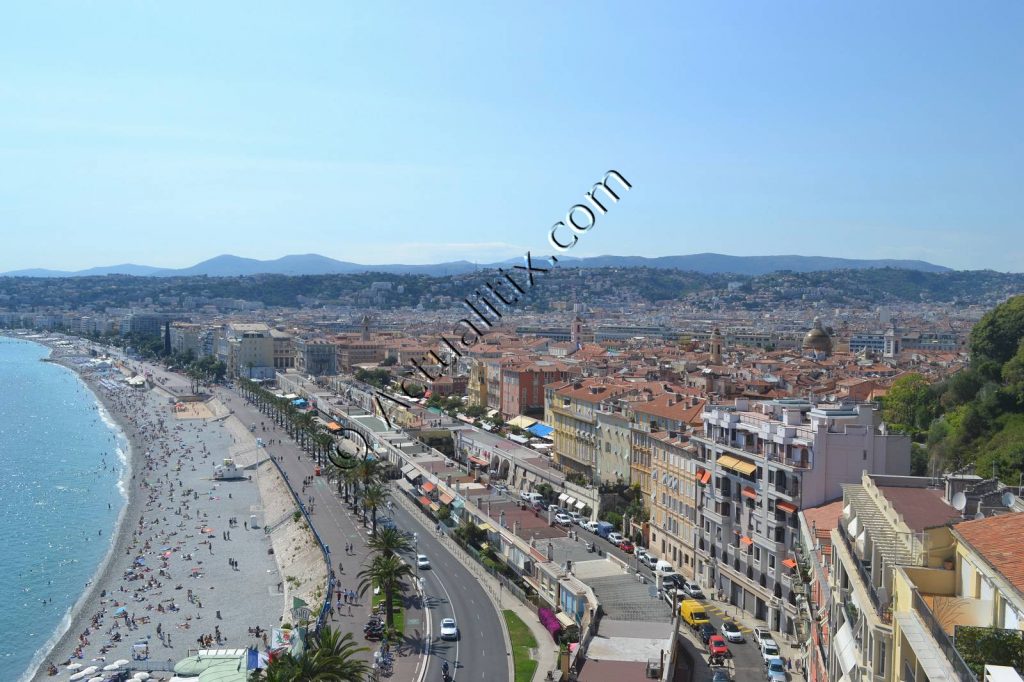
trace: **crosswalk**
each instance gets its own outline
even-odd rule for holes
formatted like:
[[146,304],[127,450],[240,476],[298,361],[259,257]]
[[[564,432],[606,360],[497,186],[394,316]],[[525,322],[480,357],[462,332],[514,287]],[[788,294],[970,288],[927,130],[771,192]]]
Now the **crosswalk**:
[[726,609],[720,607],[705,601],[704,603],[706,611],[714,613],[723,619],[735,623],[740,631],[745,634],[749,634],[753,628],[746,626],[732,618]]

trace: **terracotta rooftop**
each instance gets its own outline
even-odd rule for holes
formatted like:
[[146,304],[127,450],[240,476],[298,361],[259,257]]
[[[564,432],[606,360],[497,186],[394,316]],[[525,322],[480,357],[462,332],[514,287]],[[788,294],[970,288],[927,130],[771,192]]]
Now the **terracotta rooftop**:
[[820,540],[822,545],[830,545],[830,531],[836,528],[839,517],[842,513],[843,502],[841,498],[832,502],[816,507],[801,510],[807,524],[811,525],[815,530],[816,538]]
[[941,490],[932,488],[918,488],[879,486],[878,490],[882,493],[896,512],[902,516],[905,523],[914,531],[921,531],[930,528],[943,525],[949,521],[959,518],[961,513],[944,501]]
[[1024,544],[1024,514],[1010,513],[982,519],[962,522],[953,527],[953,532],[1008,580],[1019,592],[1024,593],[1024,554],[1019,550]]

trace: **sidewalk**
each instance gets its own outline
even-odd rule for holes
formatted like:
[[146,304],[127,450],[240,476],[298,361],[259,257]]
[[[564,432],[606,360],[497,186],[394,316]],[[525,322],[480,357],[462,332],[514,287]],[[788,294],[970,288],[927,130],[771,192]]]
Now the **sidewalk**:
[[[502,611],[509,610],[516,614],[530,630],[539,645],[533,653],[533,658],[538,664],[534,677],[535,681],[544,680],[548,671],[557,669],[559,648],[551,639],[551,634],[542,626],[534,612],[515,597],[504,592],[497,580],[492,576],[446,534],[442,533],[440,538],[450,554],[459,560],[474,576],[482,586],[499,614],[507,645],[512,647]],[[392,497],[408,511],[418,517],[423,519],[423,514],[404,493],[396,492]],[[509,680],[514,680],[513,657],[508,655]]]
[[[256,431],[248,435],[263,438],[266,444],[262,451],[276,460],[286,474],[286,483],[306,505],[316,531],[330,549],[331,569],[336,575],[336,590],[356,590],[358,585],[357,574],[369,560],[366,528],[338,495],[335,487],[322,477],[314,476],[313,458],[288,437],[284,429],[273,426],[272,420],[234,392],[221,389],[215,393],[217,398],[224,402],[244,424],[256,424]],[[426,667],[423,662],[427,654],[426,618],[421,597],[417,593],[407,595],[405,602],[405,640],[391,648],[396,657],[390,679],[419,682]],[[364,657],[371,662],[378,643],[363,639],[362,625],[370,616],[372,604],[368,594],[349,603],[337,591],[333,596],[335,604],[341,599],[341,609],[335,608],[325,623],[344,632],[351,632],[359,644],[369,648]],[[319,612],[322,603],[309,606]],[[312,483],[302,484],[306,477],[312,477]],[[353,548],[346,553],[345,546],[350,544]]]

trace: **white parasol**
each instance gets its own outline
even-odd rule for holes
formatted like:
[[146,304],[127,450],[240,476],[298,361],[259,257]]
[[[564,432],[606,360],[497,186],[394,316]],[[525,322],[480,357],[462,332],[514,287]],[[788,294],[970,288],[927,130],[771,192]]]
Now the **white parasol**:
[[86,682],[103,682],[104,678],[100,676],[96,676],[96,677],[91,678]]
[[146,671],[136,672],[132,679],[139,680],[147,680],[150,678],[150,674]]
[[93,675],[95,673],[100,669],[96,666],[89,666],[80,672],[85,676]]
[[121,666],[117,663],[112,663],[107,665],[102,668],[105,671],[111,671],[118,670]]
[[73,671],[82,668],[82,664],[77,662],[69,664],[66,668],[66,670]]
[[77,672],[69,677],[69,680],[72,682],[83,679],[88,675],[83,672]]
[[114,660],[113,665],[120,667],[126,666],[130,664],[130,661],[126,659],[119,659],[115,661]]

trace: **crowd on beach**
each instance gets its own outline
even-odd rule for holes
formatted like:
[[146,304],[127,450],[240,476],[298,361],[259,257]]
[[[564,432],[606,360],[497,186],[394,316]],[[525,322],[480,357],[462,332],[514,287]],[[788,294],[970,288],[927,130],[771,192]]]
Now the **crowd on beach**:
[[[214,590],[214,585],[202,581],[209,568],[209,557],[215,556],[215,532],[209,510],[220,497],[212,480],[208,489],[197,489],[206,483],[202,473],[212,468],[215,458],[209,447],[209,430],[223,427],[203,420],[176,420],[158,394],[103,383],[96,385],[108,409],[116,415],[131,434],[133,445],[144,453],[134,460],[137,467],[128,483],[141,500],[141,513],[124,524],[122,545],[116,550],[124,569],[89,604],[96,608],[59,665],[67,666],[76,660],[104,662],[111,651],[136,660],[148,657],[150,646],[176,649],[175,630],[182,633],[201,627],[205,609],[200,589]],[[249,627],[248,638],[237,636],[232,639],[215,623],[211,632],[181,640],[177,653],[184,655],[188,641],[195,641],[202,649],[231,642],[236,646],[256,645],[267,638],[265,629]],[[231,543],[230,530],[222,530],[219,542]],[[45,667],[51,676],[57,669],[52,660]],[[237,527],[237,517],[228,519],[229,528]],[[231,568],[238,570],[238,561],[229,557]],[[211,620],[222,620],[218,609]]]

